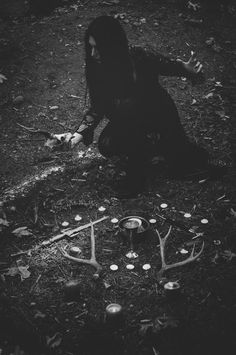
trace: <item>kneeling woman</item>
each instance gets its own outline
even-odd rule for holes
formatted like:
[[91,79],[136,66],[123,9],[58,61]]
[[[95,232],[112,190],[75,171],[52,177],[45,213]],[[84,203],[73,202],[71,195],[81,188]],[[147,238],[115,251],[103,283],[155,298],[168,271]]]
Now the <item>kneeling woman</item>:
[[127,156],[127,175],[125,183],[120,192],[120,197],[133,197],[144,189],[146,165],[151,156],[162,155],[172,171],[179,171],[190,172],[197,168],[204,168],[208,161],[208,154],[201,148],[190,142],[185,134],[175,105],[172,99],[165,89],[160,85],[158,79],[158,75],[177,76],[183,76],[191,79],[200,75],[202,66],[192,55],[188,63],[180,60],[172,60],[144,48],[128,45],[127,37],[118,20],[108,16],[102,16],[95,19],[88,27],[85,37],[86,63],[86,76],[91,105],[77,131],[71,141],[72,146],[82,141],[87,145],[92,143],[94,130],[103,117],[109,118],[109,122],[100,135],[98,145],[101,154],[106,157],[119,156]]

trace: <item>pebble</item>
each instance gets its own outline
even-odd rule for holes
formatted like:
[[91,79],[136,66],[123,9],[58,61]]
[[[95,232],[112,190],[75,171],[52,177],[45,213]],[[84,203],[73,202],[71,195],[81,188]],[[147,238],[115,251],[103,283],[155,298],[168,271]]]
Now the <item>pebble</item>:
[[49,106],[49,109],[52,110],[56,110],[60,107],[56,106]]
[[189,213],[185,213],[184,216],[186,218],[190,218],[191,216],[191,214]]
[[13,103],[15,104],[19,104],[23,103],[24,99],[24,97],[20,95],[18,96],[13,99]]
[[80,215],[76,215],[74,219],[76,220],[74,221],[78,221],[82,220],[82,217]]

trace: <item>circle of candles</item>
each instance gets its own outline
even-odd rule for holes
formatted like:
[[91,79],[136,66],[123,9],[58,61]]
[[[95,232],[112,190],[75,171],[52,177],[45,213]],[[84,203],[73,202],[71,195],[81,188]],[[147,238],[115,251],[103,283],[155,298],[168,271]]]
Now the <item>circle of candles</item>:
[[164,209],[168,207],[169,206],[165,203],[163,203],[159,206],[163,209]]
[[208,222],[208,220],[204,218],[204,219],[201,220],[202,225],[203,224],[207,224]]
[[74,246],[69,249],[69,254],[74,257],[78,256],[81,252],[81,249],[78,247]]
[[111,266],[110,264],[110,269],[113,271],[117,271],[118,270],[118,266],[116,264],[112,264]]

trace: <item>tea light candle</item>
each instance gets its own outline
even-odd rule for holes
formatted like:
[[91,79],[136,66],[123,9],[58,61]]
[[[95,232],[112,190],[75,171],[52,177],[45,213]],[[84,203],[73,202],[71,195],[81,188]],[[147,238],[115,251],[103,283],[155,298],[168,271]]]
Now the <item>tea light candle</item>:
[[111,223],[115,224],[118,223],[118,219],[116,218],[112,218],[111,221]]
[[116,264],[112,264],[111,266],[110,264],[110,269],[113,271],[117,271],[118,270],[118,266]]
[[143,270],[147,271],[147,270],[151,269],[151,265],[149,264],[145,264],[142,266]]
[[208,220],[204,218],[201,220],[202,225],[203,224],[208,224]]
[[152,218],[150,219],[149,220],[150,224],[155,224],[156,223],[156,219]]
[[127,264],[126,267],[126,269],[131,270],[135,269],[134,268],[134,265],[132,264]]
[[106,308],[106,319],[109,320],[118,318],[119,315],[119,318],[122,312],[122,306],[116,303],[113,303],[109,304]]
[[170,281],[164,284],[164,289],[167,295],[170,296],[175,296],[179,294],[180,288],[180,284],[176,281],[174,282]]
[[73,246],[75,247],[71,247],[69,251],[69,254],[74,257],[78,256],[81,252],[81,249],[79,247]]
[[168,207],[169,206],[165,203],[163,203],[159,206],[163,209],[164,209]]
[[106,209],[104,206],[100,206],[98,209],[100,212],[104,212]]

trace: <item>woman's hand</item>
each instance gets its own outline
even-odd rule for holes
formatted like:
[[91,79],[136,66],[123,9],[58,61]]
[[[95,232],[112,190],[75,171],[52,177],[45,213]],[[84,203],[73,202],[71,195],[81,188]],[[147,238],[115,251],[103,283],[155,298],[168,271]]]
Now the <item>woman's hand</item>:
[[72,148],[76,145],[82,141],[83,137],[82,135],[76,132],[73,134],[69,132],[61,134],[53,134],[51,138],[46,141],[45,146],[47,146],[51,149],[58,150],[67,150]]
[[203,66],[196,58],[196,53],[192,51],[191,50],[191,55],[188,61],[182,61],[181,59],[177,59],[177,61],[181,62],[186,72],[186,77],[190,79],[192,82],[192,84],[195,84],[203,82],[205,80],[204,75],[202,70]]
[[71,148],[75,148],[73,147],[78,144],[83,140],[83,136],[79,133],[76,132],[71,136],[70,141]]

